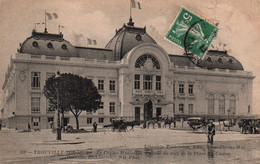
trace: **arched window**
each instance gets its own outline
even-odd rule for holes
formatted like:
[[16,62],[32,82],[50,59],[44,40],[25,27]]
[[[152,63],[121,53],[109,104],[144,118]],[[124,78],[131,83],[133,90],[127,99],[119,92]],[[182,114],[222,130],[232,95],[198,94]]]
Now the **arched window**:
[[61,47],[62,49],[66,50],[67,48],[67,47],[64,43]]
[[52,48],[53,48],[52,42],[51,44],[50,41],[47,45],[47,47],[51,49]]
[[224,95],[220,95],[219,100],[219,114],[225,114],[225,96]]
[[236,112],[236,96],[232,95],[231,94],[229,101],[229,106],[230,114],[235,114]]
[[32,43],[33,47],[38,47],[38,43],[35,41]]
[[212,94],[208,95],[208,114],[214,114],[214,96],[215,95]]
[[151,69],[155,68],[156,69],[160,69],[160,65],[158,61],[154,56],[147,54],[145,55],[143,55],[138,58],[135,64],[135,68],[150,68],[148,69],[152,68]]

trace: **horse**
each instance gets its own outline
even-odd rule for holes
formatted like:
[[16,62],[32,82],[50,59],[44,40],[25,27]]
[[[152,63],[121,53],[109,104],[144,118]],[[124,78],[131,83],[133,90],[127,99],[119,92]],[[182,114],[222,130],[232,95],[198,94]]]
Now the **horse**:
[[164,126],[162,127],[166,128],[166,125],[169,125],[169,130],[171,128],[171,124],[175,122],[175,120],[173,118],[169,119],[168,117],[163,119],[164,123]]

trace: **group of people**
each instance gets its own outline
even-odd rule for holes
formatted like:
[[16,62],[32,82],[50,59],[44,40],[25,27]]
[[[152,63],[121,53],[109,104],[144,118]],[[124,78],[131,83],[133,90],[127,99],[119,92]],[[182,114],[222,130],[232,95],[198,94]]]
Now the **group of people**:
[[252,134],[259,133],[258,127],[259,129],[260,125],[260,120],[241,120],[238,124],[241,130],[242,135],[243,134],[248,134],[246,133]]

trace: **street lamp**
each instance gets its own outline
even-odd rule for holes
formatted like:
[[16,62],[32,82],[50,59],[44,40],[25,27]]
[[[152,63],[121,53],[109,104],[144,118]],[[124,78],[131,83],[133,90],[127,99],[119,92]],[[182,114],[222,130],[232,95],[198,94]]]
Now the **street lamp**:
[[56,87],[57,101],[57,131],[56,129],[57,133],[57,140],[61,140],[61,131],[60,120],[60,116],[59,101],[59,91],[58,87],[59,83],[58,81],[61,76],[60,77],[60,73],[58,70],[57,73],[55,77],[56,81]]

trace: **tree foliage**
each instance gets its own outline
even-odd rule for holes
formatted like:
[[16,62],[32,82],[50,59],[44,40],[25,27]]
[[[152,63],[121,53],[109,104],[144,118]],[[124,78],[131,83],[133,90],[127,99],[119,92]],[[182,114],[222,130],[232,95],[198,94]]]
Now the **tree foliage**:
[[64,73],[58,78],[52,77],[46,80],[45,86],[43,91],[46,97],[49,101],[49,106],[51,110],[56,110],[58,104],[60,112],[69,111],[71,111],[75,117],[77,129],[79,129],[78,116],[82,113],[80,112],[85,111],[90,112],[95,111],[99,108],[101,101],[101,96],[98,92],[97,88],[96,87],[91,79],[86,78],[76,75],[69,73]]

